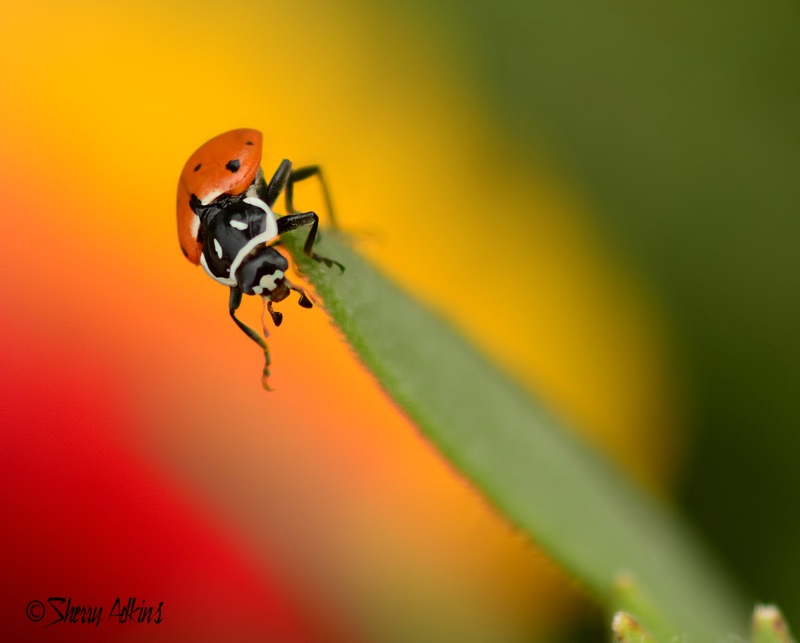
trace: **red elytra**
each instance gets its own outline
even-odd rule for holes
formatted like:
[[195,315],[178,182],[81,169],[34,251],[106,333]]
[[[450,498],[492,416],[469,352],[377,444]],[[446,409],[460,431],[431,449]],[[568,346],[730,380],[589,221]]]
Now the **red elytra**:
[[261,132],[253,129],[243,128],[226,132],[211,139],[195,151],[187,161],[180,176],[177,194],[177,217],[178,233],[181,249],[189,261],[198,266],[203,249],[203,243],[198,240],[199,220],[189,204],[193,194],[205,205],[224,194],[235,196],[245,192],[255,180],[261,160],[263,138]]

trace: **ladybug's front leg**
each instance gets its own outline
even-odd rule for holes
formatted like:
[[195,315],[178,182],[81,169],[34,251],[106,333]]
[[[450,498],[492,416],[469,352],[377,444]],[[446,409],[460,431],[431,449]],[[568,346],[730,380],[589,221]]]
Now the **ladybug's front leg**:
[[243,292],[238,288],[232,286],[230,290],[229,307],[229,313],[233,320],[244,333],[261,347],[264,353],[265,360],[265,364],[262,375],[262,385],[267,390],[272,390],[268,384],[270,357],[268,347],[264,339],[257,334],[254,330],[244,324],[236,317],[235,312],[241,304]]
[[304,251],[306,255],[319,262],[322,262],[331,267],[335,264],[343,273],[345,268],[341,263],[318,254],[313,249],[316,238],[319,221],[317,213],[311,212],[290,214],[277,219],[278,231],[279,235],[306,225],[312,225],[304,245]]

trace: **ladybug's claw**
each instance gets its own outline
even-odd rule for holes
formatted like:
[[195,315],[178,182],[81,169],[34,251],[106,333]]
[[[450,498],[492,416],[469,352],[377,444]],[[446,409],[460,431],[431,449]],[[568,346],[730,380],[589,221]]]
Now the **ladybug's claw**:
[[276,327],[280,326],[283,320],[283,314],[278,311],[274,311],[272,306],[273,302],[268,300],[266,306],[269,312]]
[[339,268],[341,274],[345,272],[345,266],[339,262],[320,255],[314,252],[313,251],[310,255],[313,260],[324,263],[328,267],[333,267],[334,265]]
[[289,287],[293,290],[299,293],[300,297],[298,303],[301,307],[306,308],[312,308],[313,306],[312,300],[308,297],[303,289],[293,284],[289,284]]

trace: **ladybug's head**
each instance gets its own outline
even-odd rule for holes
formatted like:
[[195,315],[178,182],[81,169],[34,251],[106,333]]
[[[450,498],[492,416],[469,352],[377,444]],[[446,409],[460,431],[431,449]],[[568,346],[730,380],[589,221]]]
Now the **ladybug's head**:
[[236,273],[236,278],[240,289],[246,294],[251,295],[256,294],[274,302],[280,302],[288,296],[290,289],[290,284],[286,278],[288,263],[287,259],[272,246],[259,246],[250,253],[242,262]]

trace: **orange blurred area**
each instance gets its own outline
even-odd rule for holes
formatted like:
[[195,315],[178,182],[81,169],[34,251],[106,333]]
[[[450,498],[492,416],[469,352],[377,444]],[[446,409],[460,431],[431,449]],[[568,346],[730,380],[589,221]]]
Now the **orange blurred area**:
[[[179,3],[104,4],[44,2],[8,6],[0,29],[1,179],[5,232],[0,243],[3,294],[0,315],[9,386],[3,393],[16,414],[4,416],[4,489],[25,488],[25,495],[6,494],[0,509],[12,528],[3,547],[12,569],[3,604],[19,619],[30,599],[59,591],[100,602],[111,592],[151,596],[177,605],[161,640],[219,640],[223,630],[238,640],[258,639],[273,626],[309,628],[308,610],[367,640],[523,640],[558,627],[569,614],[576,594],[543,557],[511,530],[431,448],[356,362],[318,307],[310,311],[283,302],[284,324],[270,337],[274,394],[260,389],[260,352],[229,321],[226,291],[184,260],[177,245],[174,209],[176,178],[188,155],[211,136],[235,127],[253,127],[265,132],[264,170],[269,176],[281,159],[324,164],[343,227],[362,238],[359,249],[448,318],[604,449],[653,487],[662,484],[674,465],[675,399],[662,331],[646,294],[610,257],[585,219],[588,206],[544,167],[519,166],[431,33],[383,23],[383,16],[352,6],[240,3],[234,8],[199,2],[186,12]],[[52,541],[82,552],[80,564],[58,555],[28,562]],[[295,202],[321,210],[317,188],[302,185]],[[246,300],[241,317],[258,328],[259,303]],[[117,546],[137,553],[116,566],[109,561]],[[114,500],[120,478],[136,510]],[[17,628],[19,641],[37,634]]]

